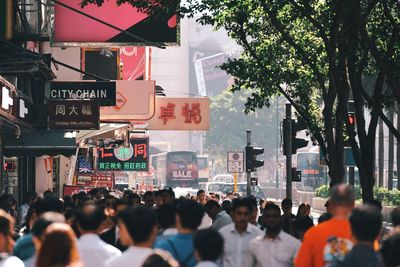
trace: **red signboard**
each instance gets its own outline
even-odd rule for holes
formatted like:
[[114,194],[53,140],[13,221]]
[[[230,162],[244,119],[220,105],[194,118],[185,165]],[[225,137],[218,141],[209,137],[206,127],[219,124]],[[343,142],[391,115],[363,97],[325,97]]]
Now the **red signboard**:
[[87,190],[89,189],[79,186],[64,185],[63,192],[63,196],[71,196],[75,194],[77,194],[82,191],[85,192],[89,191]]
[[77,185],[88,187],[106,187],[113,188],[114,184],[114,177],[112,173],[96,173],[92,175],[79,175],[77,179]]
[[[54,27],[54,35],[52,40],[55,45],[68,46],[93,46],[94,42],[98,46],[110,46],[111,43],[115,46],[126,46],[140,44],[147,44],[143,39],[155,43],[162,44],[169,43],[173,44],[177,43],[177,14],[165,15],[158,14],[153,16],[146,14],[133,7],[128,3],[117,5],[117,0],[103,1],[101,8],[94,4],[90,4],[82,9],[80,6],[82,0],[59,0],[55,4]],[[77,10],[115,27],[113,28],[79,13],[70,8]],[[114,28],[116,27],[131,33],[136,36],[139,36],[140,39],[128,35]]]

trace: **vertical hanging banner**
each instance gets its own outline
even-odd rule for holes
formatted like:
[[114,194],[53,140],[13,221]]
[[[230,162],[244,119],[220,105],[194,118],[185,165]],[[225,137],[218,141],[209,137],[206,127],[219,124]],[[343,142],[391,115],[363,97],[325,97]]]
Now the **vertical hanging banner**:
[[98,148],[98,171],[149,171],[149,138],[131,138],[129,147],[108,148]]
[[77,166],[78,174],[90,174],[94,172],[93,155],[93,149],[91,148],[79,148],[79,150],[77,160]]

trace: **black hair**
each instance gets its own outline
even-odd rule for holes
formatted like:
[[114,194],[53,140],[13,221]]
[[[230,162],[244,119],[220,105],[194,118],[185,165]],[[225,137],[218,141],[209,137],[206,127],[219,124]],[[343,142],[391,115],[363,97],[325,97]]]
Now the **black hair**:
[[158,222],[162,229],[165,229],[170,228],[175,226],[175,221],[176,209],[174,205],[170,204],[164,204],[160,206],[157,211]]
[[213,200],[209,200],[204,206],[204,210],[206,211],[212,209],[214,207],[221,208],[221,206],[217,201]]
[[223,210],[224,210],[229,214],[232,210],[232,201],[228,200],[224,200],[221,205]]
[[154,194],[155,197],[160,197],[161,195],[161,191],[155,191]]
[[266,211],[270,210],[274,210],[279,212],[280,214],[281,212],[281,211],[280,207],[275,204],[269,204],[268,206],[267,204],[264,210],[264,213],[266,213]]
[[175,198],[175,194],[172,188],[170,187],[165,187],[164,189],[160,190],[160,195],[165,192],[165,193],[169,194],[170,197]]
[[150,191],[146,191],[143,196],[143,198],[146,198],[148,196],[153,196],[154,198],[154,192]]
[[157,225],[157,219],[155,213],[151,210],[147,208],[138,206],[140,207],[130,207],[126,209],[117,215],[117,220],[123,222],[127,229],[132,239],[135,243],[142,243],[148,241],[151,235],[153,227]]
[[382,246],[381,252],[383,257],[383,260],[385,264],[385,266],[390,267],[400,266],[400,255],[399,251],[400,243],[400,232],[395,232],[383,241]]
[[197,196],[198,196],[203,193],[205,193],[205,190],[201,189],[197,191]]
[[155,252],[149,256],[148,255],[147,259],[143,262],[142,267],[175,267],[179,266],[179,263],[174,260],[170,254],[161,250],[155,250]]
[[246,207],[251,213],[253,210],[253,206],[249,199],[247,198],[237,198],[232,201],[232,211],[234,211],[238,209],[240,207]]
[[106,218],[106,216],[104,212],[104,208],[94,205],[90,204],[82,207],[78,212],[76,216],[76,220],[79,225],[83,230],[88,231],[93,231],[97,230]]
[[36,212],[37,216],[39,216],[44,213],[50,211],[62,213],[64,206],[63,208],[63,204],[61,200],[55,197],[48,196],[48,197],[38,200],[36,208]]
[[282,200],[281,205],[282,206],[293,206],[293,203],[291,199],[287,198],[286,198]]
[[382,208],[382,203],[378,200],[374,199],[372,200],[368,200],[363,203],[368,205],[375,206],[381,213],[383,206]]
[[50,224],[55,223],[64,223],[65,221],[65,217],[61,214],[57,212],[47,212],[43,214],[35,221],[31,231],[32,235],[39,239],[41,239],[45,231]]
[[192,230],[196,230],[201,223],[204,213],[202,206],[198,203],[192,200],[183,199],[185,200],[181,200],[177,206],[177,213],[180,219],[183,228],[187,228]]
[[349,219],[351,224],[352,234],[356,237],[358,241],[366,241],[373,242],[377,237],[381,230],[382,224],[382,216],[378,209],[374,206],[368,205],[364,205],[354,209]]
[[196,232],[194,236],[194,246],[195,250],[200,254],[201,261],[209,261],[216,262],[221,255],[223,251],[224,242],[223,238],[219,232],[215,230],[211,229],[204,229]]
[[118,208],[117,207],[117,206],[124,205],[131,206],[131,202],[129,200],[125,199],[117,199],[113,204],[114,209]]
[[400,224],[400,206],[396,207],[396,208],[392,210],[391,215],[392,222],[394,226],[399,226]]

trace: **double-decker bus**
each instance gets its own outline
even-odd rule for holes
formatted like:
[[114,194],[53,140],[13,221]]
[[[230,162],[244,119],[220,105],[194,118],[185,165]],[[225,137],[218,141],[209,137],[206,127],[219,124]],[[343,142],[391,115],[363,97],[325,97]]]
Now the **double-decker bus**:
[[320,157],[318,152],[297,152],[297,170],[302,172],[301,184],[300,189],[309,191],[313,191],[320,186],[326,183],[326,177],[323,166],[321,166],[319,161]]
[[151,164],[154,169],[155,179],[156,182],[159,187],[170,186],[174,188],[176,187],[187,188],[198,188],[198,180],[199,176],[198,169],[198,163],[196,153],[192,151],[173,151],[171,152],[166,152],[151,156]]
[[198,173],[199,179],[198,179],[200,183],[204,183],[209,182],[210,174],[210,170],[209,166],[208,157],[207,155],[199,155],[197,156],[198,166]]

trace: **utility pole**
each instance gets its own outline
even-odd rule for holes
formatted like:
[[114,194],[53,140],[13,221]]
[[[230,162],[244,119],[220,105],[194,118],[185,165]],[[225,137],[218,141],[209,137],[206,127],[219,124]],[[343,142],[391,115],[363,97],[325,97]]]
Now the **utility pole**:
[[287,145],[285,146],[286,152],[286,198],[292,199],[292,146],[292,122],[291,105],[290,103],[286,103],[286,123],[287,123],[286,127],[287,131],[286,136],[284,136]]
[[[247,181],[247,196],[250,196],[251,194],[251,171],[247,170],[246,173]],[[246,130],[246,137],[247,141],[246,142],[246,146],[251,146],[251,130]],[[245,168],[247,169],[247,167]],[[247,158],[247,155],[246,156]]]
[[276,99],[276,124],[277,134],[277,138],[276,143],[277,141],[276,150],[276,160],[275,164],[276,168],[276,189],[280,188],[279,187],[279,175],[278,171],[279,171],[278,167],[278,163],[279,157],[278,158],[279,146],[279,96],[277,96]]

